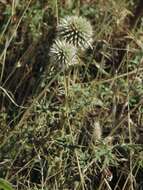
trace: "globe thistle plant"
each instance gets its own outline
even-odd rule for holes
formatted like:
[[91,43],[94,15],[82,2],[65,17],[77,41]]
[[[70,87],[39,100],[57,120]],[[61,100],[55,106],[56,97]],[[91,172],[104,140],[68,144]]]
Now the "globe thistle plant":
[[78,63],[77,52],[77,48],[71,44],[70,44],[64,40],[55,40],[55,41],[51,48],[50,52],[50,56],[51,62],[57,64],[57,66],[60,66],[58,67],[65,69],[63,68],[68,68],[69,66],[74,65]]
[[57,29],[58,33],[59,36],[64,39],[69,43],[74,45],[75,46],[79,48],[84,49],[88,48],[90,46],[91,48],[93,33],[92,27],[90,23],[86,18],[75,16],[68,16],[65,18],[61,19],[60,23],[59,24]]

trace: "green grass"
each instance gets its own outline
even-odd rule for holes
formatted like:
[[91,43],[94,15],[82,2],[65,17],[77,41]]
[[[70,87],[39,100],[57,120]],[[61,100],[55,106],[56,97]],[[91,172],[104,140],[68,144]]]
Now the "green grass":
[[[142,21],[141,14],[136,14],[136,10],[141,1],[115,0],[73,1],[75,0],[62,1],[42,0],[44,1],[13,0],[10,2],[0,1],[0,178],[4,179],[11,183],[14,189],[23,190],[108,190],[138,190],[142,189],[143,166],[143,150],[142,129],[143,121],[142,117],[143,111],[143,102],[142,98],[143,92],[143,83],[142,46],[143,42],[142,35],[142,29],[143,25]],[[78,50],[78,64],[71,66],[64,70],[51,61],[50,52],[52,45],[57,37],[56,27],[62,17],[74,15],[85,17],[89,20],[93,28],[93,48],[89,47],[86,51]]]

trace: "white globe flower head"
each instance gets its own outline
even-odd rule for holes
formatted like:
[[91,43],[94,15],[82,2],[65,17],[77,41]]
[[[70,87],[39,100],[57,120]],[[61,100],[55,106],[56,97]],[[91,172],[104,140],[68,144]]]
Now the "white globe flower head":
[[70,44],[64,40],[55,40],[55,41],[50,50],[50,58],[51,62],[57,64],[57,66],[58,66],[64,69],[70,67],[68,66],[74,65],[78,63],[77,50],[77,48],[71,44]]
[[72,44],[79,48],[84,49],[88,48],[89,46],[92,47],[93,35],[93,31],[92,27],[90,23],[87,19],[80,16],[81,17],[75,16],[68,16],[65,18],[61,19],[61,20],[57,28],[58,34],[61,37],[71,44]]

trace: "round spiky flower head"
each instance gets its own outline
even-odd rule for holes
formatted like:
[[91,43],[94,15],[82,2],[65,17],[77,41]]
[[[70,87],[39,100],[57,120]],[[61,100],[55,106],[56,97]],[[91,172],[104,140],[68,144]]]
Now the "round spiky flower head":
[[90,46],[91,48],[93,33],[92,27],[90,23],[86,18],[75,16],[68,16],[65,18],[61,19],[60,23],[57,29],[58,31],[58,35],[64,39],[71,44],[76,45],[74,46],[78,47],[82,49],[85,49],[89,47]]
[[64,40],[55,40],[55,41],[52,47],[51,46],[50,54],[50,58],[52,63],[54,63],[58,64],[58,66],[62,68],[66,68],[71,65],[77,64],[78,63],[77,54],[77,48],[71,44],[70,44]]

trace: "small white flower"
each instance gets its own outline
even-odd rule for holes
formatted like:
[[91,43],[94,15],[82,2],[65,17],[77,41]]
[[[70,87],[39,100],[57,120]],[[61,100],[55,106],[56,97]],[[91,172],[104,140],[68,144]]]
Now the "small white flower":
[[96,121],[94,124],[93,136],[92,137],[94,142],[99,142],[97,141],[101,140],[102,136],[102,129],[99,123],[99,122]]

